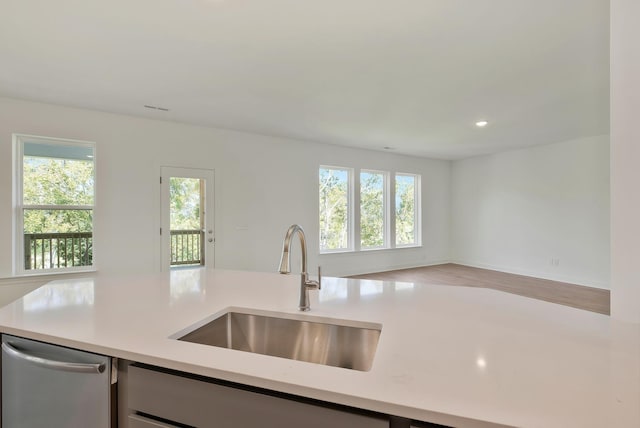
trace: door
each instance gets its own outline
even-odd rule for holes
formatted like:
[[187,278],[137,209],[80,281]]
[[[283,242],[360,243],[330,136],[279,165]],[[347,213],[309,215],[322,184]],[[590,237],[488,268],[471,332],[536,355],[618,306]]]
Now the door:
[[166,167],[161,167],[161,256],[162,270],[166,271],[172,268],[201,266],[209,268],[214,268],[214,246],[215,242],[214,225],[214,171],[205,169]]

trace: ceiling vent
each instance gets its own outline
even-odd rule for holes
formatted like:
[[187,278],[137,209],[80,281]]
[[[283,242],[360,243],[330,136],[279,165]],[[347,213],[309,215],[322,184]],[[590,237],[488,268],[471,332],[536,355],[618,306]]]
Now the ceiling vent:
[[145,108],[150,109],[163,111],[168,112],[169,110],[170,109],[162,107],[149,105],[144,105]]

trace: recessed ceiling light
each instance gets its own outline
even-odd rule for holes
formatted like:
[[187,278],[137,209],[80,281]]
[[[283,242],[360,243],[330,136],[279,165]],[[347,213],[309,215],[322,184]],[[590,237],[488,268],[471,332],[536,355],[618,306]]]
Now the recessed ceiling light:
[[482,357],[478,357],[477,361],[476,362],[477,366],[482,369],[486,368],[487,364],[485,359]]
[[474,124],[478,127],[486,127],[484,126],[488,125],[488,121],[484,120],[480,120],[482,121],[478,121]]

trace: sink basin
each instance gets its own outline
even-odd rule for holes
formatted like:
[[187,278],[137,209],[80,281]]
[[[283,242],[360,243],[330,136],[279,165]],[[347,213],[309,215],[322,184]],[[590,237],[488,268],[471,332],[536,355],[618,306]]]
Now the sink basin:
[[369,371],[372,365],[382,326],[378,324],[362,323],[279,313],[233,310],[231,309],[216,318],[177,338],[178,340],[308,362],[363,371]]

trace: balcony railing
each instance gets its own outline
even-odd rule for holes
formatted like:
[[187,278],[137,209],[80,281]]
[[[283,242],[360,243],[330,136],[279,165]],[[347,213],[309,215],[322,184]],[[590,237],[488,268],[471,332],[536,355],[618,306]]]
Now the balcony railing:
[[50,269],[81,266],[88,266],[92,265],[92,232],[76,232],[72,233],[46,233],[24,234],[24,270],[46,269]]
[[171,266],[188,265],[204,265],[204,231],[200,230],[170,230],[171,246]]
[[[52,269],[85,266],[92,266],[92,232],[75,232],[73,233],[44,233],[24,234],[24,270]],[[204,265],[204,231],[198,230],[170,230],[171,246],[171,266],[190,265]]]

